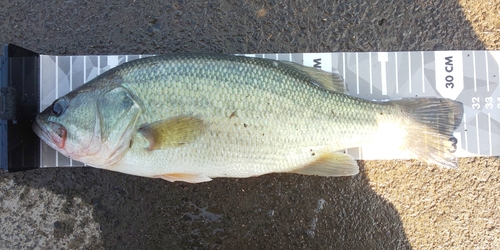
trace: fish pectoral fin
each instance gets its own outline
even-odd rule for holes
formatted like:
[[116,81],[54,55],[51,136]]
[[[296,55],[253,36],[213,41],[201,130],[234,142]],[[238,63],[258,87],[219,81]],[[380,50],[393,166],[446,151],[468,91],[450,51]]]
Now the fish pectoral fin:
[[347,154],[336,152],[329,152],[322,154],[314,161],[306,165],[295,170],[291,171],[291,173],[295,173],[307,175],[330,176],[350,176],[355,175],[359,173],[359,168],[356,162],[353,157]]
[[198,183],[211,181],[212,179],[202,174],[164,174],[156,177],[172,182],[178,181],[182,181],[190,183]]
[[190,143],[195,140],[201,135],[205,128],[204,122],[200,118],[185,116],[179,116],[141,126],[138,131],[140,133],[149,141],[148,151],[149,151],[181,146]]

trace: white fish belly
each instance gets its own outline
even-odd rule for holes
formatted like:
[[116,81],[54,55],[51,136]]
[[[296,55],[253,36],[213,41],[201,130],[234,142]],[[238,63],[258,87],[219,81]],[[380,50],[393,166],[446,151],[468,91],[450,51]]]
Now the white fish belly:
[[325,152],[331,152],[343,149],[349,145],[358,145],[370,139],[371,130],[358,131],[357,136],[353,136],[354,132],[348,133],[331,125],[331,121],[327,119],[323,120],[301,119],[294,122],[284,116],[283,120],[261,119],[253,122],[237,117],[225,117],[217,121],[213,121],[205,133],[193,143],[177,147],[151,151],[147,150],[148,142],[138,134],[134,140],[133,146],[117,166],[113,167],[118,171],[143,176],[155,176],[165,174],[181,173],[188,174],[203,174],[209,177],[250,177],[275,172],[288,172],[315,161]]

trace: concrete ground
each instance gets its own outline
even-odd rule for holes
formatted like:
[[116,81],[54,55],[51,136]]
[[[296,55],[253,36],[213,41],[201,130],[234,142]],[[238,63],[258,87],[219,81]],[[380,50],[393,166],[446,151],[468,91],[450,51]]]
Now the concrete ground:
[[[196,185],[143,178],[89,168],[57,168],[15,173],[0,173],[0,249],[7,249],[341,249],[500,249],[500,161],[497,157],[460,158],[458,170],[445,170],[416,161],[359,161],[363,171],[358,176],[343,178],[308,177],[288,174],[274,174],[250,179],[220,179]],[[483,0],[433,1],[310,1],[187,1],[179,0],[164,4],[147,4],[142,1],[14,1],[0,1],[0,43],[11,42],[44,54],[137,54],[198,51],[232,53],[321,52],[344,51],[469,50],[500,49],[500,2]]]

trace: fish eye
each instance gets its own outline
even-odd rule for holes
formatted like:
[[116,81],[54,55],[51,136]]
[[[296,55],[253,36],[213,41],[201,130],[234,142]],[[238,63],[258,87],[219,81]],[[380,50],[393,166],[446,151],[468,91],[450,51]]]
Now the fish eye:
[[57,100],[52,104],[51,114],[57,117],[59,117],[65,110],[67,105],[66,100],[67,99],[62,98]]

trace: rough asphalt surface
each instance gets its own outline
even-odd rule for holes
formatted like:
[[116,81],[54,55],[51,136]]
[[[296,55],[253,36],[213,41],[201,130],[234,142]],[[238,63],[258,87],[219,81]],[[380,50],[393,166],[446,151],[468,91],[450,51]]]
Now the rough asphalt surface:
[[[142,178],[89,168],[55,168],[16,173],[0,173],[0,249],[9,249],[278,249],[428,249],[441,247],[447,249],[500,249],[500,159],[492,157],[460,159],[460,170],[445,170],[416,161],[359,161],[363,171],[358,176],[343,178],[327,178],[277,174],[245,179],[219,179],[200,184],[170,183],[162,180]],[[379,1],[375,0],[361,1],[187,1],[179,0],[163,4],[138,1],[19,1],[0,1],[0,40],[2,44],[11,42],[43,54],[75,55],[80,54],[150,54],[192,52],[254,53],[359,51],[471,50],[500,49],[500,4],[495,1]]]

